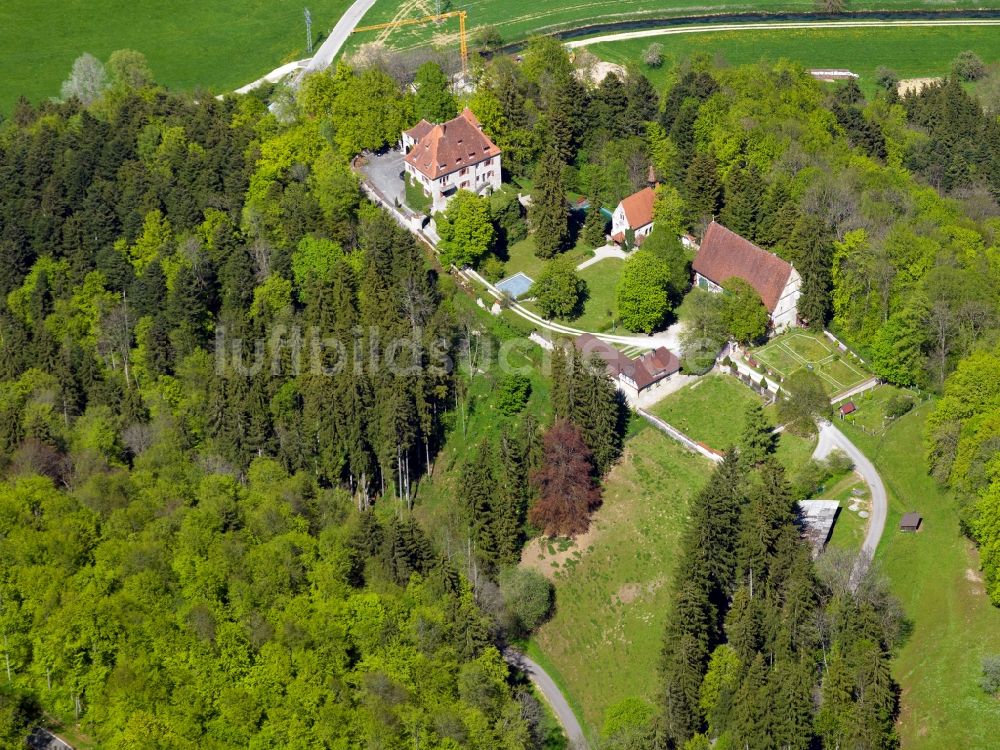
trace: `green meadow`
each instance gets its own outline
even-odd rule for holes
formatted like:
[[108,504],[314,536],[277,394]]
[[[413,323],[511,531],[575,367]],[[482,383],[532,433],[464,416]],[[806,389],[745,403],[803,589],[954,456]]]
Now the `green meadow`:
[[[903,690],[899,732],[905,750],[944,750],[994,747],[1000,734],[1000,708],[996,699],[983,693],[978,684],[983,656],[1000,654],[1000,610],[990,604],[980,577],[978,555],[973,545],[961,534],[956,501],[927,475],[922,440],[923,423],[933,408],[933,402],[927,402],[895,421],[879,438],[865,434],[848,424],[838,424],[848,437],[874,461],[890,494],[888,522],[876,556],[876,565],[887,577],[913,628],[894,661],[894,673]],[[902,514],[911,510],[921,513],[924,523],[916,535],[897,531]]]
[[875,84],[875,72],[881,65],[893,69],[903,78],[939,76],[949,73],[951,61],[963,50],[973,50],[988,62],[1000,61],[1000,27],[969,27],[907,28],[896,27],[872,29],[793,29],[769,31],[748,30],[692,34],[677,34],[590,45],[588,49],[602,59],[625,65],[639,62],[645,49],[653,42],[663,45],[664,64],[656,69],[640,64],[641,71],[659,86],[665,83],[672,62],[700,53],[733,65],[786,58],[809,68],[845,68],[859,74],[861,87],[871,90]]
[[[57,96],[74,60],[86,51],[104,60],[116,49],[131,48],[146,54],[157,81],[172,88],[192,89],[201,86],[224,92],[251,82],[282,64],[307,56],[303,2],[284,0],[243,0],[239,3],[214,0],[144,0],[130,3],[119,0],[5,0],[0,6],[0,113],[8,112],[21,94],[33,101]],[[314,40],[327,34],[351,0],[315,0],[307,4],[312,14]]]

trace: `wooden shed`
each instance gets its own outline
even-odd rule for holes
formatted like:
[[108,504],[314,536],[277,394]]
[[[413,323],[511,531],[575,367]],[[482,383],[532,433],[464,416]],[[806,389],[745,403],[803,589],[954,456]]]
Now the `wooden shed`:
[[917,532],[922,522],[922,519],[921,515],[915,512],[907,512],[902,518],[900,522],[900,530],[907,532]]
[[840,407],[840,412],[842,417],[853,413],[857,410],[855,404],[851,401],[849,401]]

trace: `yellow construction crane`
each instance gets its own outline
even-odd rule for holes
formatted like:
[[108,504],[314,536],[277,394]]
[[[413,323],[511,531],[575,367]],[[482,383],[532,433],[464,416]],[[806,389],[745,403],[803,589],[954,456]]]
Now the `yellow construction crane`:
[[434,21],[440,21],[457,16],[459,20],[460,46],[460,55],[463,77],[467,76],[468,54],[466,32],[467,11],[460,10],[425,16],[420,18],[407,19],[372,25],[356,27],[353,31],[354,33],[386,29],[409,25],[416,25]]

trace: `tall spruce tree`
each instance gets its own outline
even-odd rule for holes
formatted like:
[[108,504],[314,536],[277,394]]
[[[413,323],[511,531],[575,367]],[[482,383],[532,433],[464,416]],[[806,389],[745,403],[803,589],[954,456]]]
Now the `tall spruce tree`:
[[551,258],[566,247],[569,239],[569,215],[563,179],[563,163],[557,151],[550,148],[542,156],[536,169],[532,202],[529,209],[529,218],[533,229],[537,256],[543,258]]
[[818,217],[804,216],[796,224],[795,229],[788,243],[788,251],[794,259],[794,264],[802,279],[801,292],[797,307],[798,315],[814,329],[823,329],[830,313],[832,247],[825,225]]
[[760,403],[755,400],[746,410],[744,420],[744,426],[740,437],[739,448],[740,457],[746,466],[753,468],[761,464],[777,448],[777,439]]
[[706,222],[717,216],[722,205],[723,188],[718,173],[718,166],[716,160],[710,153],[701,151],[695,153],[689,164],[684,178],[683,191],[689,214],[688,219],[691,224]]

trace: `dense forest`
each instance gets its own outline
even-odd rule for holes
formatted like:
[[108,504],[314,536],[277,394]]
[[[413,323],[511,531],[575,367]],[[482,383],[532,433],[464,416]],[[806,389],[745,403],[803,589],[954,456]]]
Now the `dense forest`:
[[[993,464],[1000,386],[996,386],[998,126],[954,77],[900,100],[891,89],[866,99],[855,84],[826,88],[787,63],[730,69],[697,58],[679,65],[659,94],[637,70],[591,82],[584,57],[543,38],[530,43],[520,63],[501,55],[474,65],[479,86],[460,103],[436,62],[387,66],[377,58],[309,77],[297,92],[270,86],[237,98],[162,90],[135,52],[75,67],[60,103],[20,103],[0,128],[0,670],[0,742],[14,745],[43,715],[79,727],[97,746],[110,748],[539,747],[544,743],[541,705],[500,657],[506,638],[537,626],[550,606],[547,584],[514,568],[527,535],[582,532],[601,499],[601,478],[620,457],[628,416],[601,366],[568,349],[553,356],[551,398],[540,421],[525,411],[531,383],[515,374],[494,379],[497,429],[454,465],[462,491],[449,499],[469,532],[461,551],[421,527],[412,511],[440,453],[468,411],[469,333],[489,336],[455,299],[463,293],[420,244],[362,196],[350,159],[390,145],[418,119],[444,120],[466,102],[504,153],[506,176],[533,180],[532,207],[461,196],[439,220],[444,260],[502,272],[507,245],[531,230],[538,256],[557,259],[547,272],[552,304],[572,311],[581,289],[557,257],[581,235],[594,245],[603,237],[599,211],[646,184],[650,163],[659,179],[655,231],[626,264],[618,300],[637,330],[651,330],[696,306],[686,365],[731,335],[742,314],[684,300],[688,263],[677,237],[714,217],[795,263],[803,277],[802,315],[841,334],[889,382],[945,391],[927,433],[934,473],[968,500],[967,531],[980,542],[994,597],[1000,585],[1000,508]],[[792,497],[757,414],[742,444],[707,481],[686,534],[664,648],[661,710],[606,739],[612,747],[892,747],[897,697],[887,666],[900,632],[898,613],[875,580],[849,587],[844,565],[816,568],[792,526]],[[587,221],[570,218],[567,191],[590,198]]]

